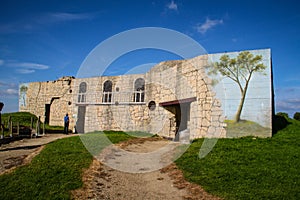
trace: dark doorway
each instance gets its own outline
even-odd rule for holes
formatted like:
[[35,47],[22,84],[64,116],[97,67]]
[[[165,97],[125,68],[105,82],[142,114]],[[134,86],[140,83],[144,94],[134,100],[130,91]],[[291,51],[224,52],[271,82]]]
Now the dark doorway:
[[179,139],[179,132],[184,130],[188,128],[188,122],[190,119],[190,106],[191,102],[195,101],[196,99],[194,96],[193,98],[189,98],[185,99],[172,101],[160,103],[159,105],[164,107],[166,109],[171,112],[175,115],[176,124],[175,141],[178,141]]
[[190,118],[190,103],[183,103],[181,104],[173,105],[175,108],[175,112],[176,126],[175,141],[179,141],[179,132],[180,132],[188,128],[188,122]]
[[50,120],[50,110],[51,104],[45,104],[45,124],[49,124]]
[[84,133],[85,120],[86,106],[79,106],[78,109],[78,113],[76,125],[76,131],[79,133]]
[[181,131],[187,129],[188,125],[188,121],[190,120],[190,103],[179,104],[179,109],[177,113],[176,114],[176,118],[178,117],[180,121],[180,123],[178,131]]

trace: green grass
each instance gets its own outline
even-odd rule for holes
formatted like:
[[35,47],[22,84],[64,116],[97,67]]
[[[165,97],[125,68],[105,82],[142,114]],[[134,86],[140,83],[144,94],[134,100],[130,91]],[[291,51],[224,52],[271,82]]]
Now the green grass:
[[33,159],[30,165],[20,167],[12,173],[0,176],[0,199],[65,199],[69,199],[69,191],[81,187],[82,185],[81,177],[82,169],[88,167],[92,161],[92,157],[82,144],[79,137],[71,137],[69,138],[61,139],[47,145],[40,154]]
[[[29,165],[23,166],[18,168],[12,173],[0,176],[0,200],[21,199],[70,199],[70,191],[82,187],[82,179],[81,175],[84,168],[88,168],[92,160],[92,156],[82,143],[82,137],[77,136],[58,140],[47,145],[38,156],[35,157]],[[105,131],[105,133],[112,143],[115,143],[134,138],[122,132],[112,131]],[[96,139],[104,139],[104,134],[94,133],[82,135],[87,138],[95,140]]]
[[92,155],[96,156],[106,147],[112,144],[113,143],[119,143],[119,142],[131,139],[135,138],[134,137],[123,132],[119,131],[95,131],[97,132],[88,133],[80,135],[81,140],[84,145]]
[[280,131],[273,138],[258,138],[248,137],[236,139],[219,139],[216,145],[210,153],[204,159],[199,159],[198,154],[204,139],[195,140],[182,157],[175,162],[183,171],[185,176],[189,181],[194,182],[202,186],[208,192],[227,199],[300,199],[300,122],[298,121],[289,119],[290,123],[286,128]]
[[[276,134],[271,138],[257,138],[249,137],[234,139],[219,139],[216,145],[210,153],[204,159],[198,159],[199,151],[204,139],[195,140],[190,147],[176,163],[183,171],[186,178],[190,181],[199,184],[206,190],[211,193],[226,199],[300,199],[300,122],[295,120],[288,119],[290,124]],[[13,173],[0,176],[0,199],[70,199],[70,190],[78,188],[82,186],[81,176],[83,168],[87,168],[91,162],[92,158],[91,154],[87,151],[83,143],[87,142],[92,148],[91,153],[97,153],[111,143],[117,143],[125,140],[132,139],[134,135],[141,135],[137,132],[128,135],[118,131],[104,131],[106,138],[102,132],[96,132],[76,137],[65,138],[48,144],[44,150],[37,156],[33,160],[31,164],[16,169]]]
[[[11,120],[16,123],[17,122],[21,123],[20,124],[20,125],[29,126],[31,125],[31,119],[32,117],[35,123],[38,118],[35,115],[28,112],[16,112],[12,113],[6,113],[2,114],[2,123],[6,122],[4,123],[5,127],[9,126],[7,125],[9,117],[11,117]],[[14,125],[16,125],[15,123]]]
[[127,133],[120,131],[96,131],[94,132],[81,135],[80,136],[80,137],[83,143],[88,150],[92,155],[97,156],[102,150],[103,149],[113,143],[118,143],[127,140],[133,139],[139,137],[153,137],[153,135],[148,133],[133,131],[135,132],[125,132]]

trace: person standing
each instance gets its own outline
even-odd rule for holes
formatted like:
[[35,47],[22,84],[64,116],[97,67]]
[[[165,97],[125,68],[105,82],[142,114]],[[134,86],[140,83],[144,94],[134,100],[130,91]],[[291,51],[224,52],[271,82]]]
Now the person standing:
[[64,118],[64,133],[67,134],[68,134],[69,124],[69,118],[68,113],[67,113]]

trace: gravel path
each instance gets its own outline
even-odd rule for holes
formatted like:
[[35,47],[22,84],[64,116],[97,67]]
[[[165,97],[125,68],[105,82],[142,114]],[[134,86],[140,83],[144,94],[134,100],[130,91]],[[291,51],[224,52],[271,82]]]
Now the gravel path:
[[[84,187],[78,190],[73,191],[72,194],[74,199],[84,199],[123,200],[132,199],[136,200],[155,199],[171,200],[190,199],[211,199],[215,200],[220,198],[211,195],[206,192],[199,186],[188,182],[184,179],[181,171],[177,169],[176,164],[171,164],[161,169],[155,170],[149,170],[156,168],[161,161],[164,162],[170,157],[165,154],[161,154],[161,159],[151,161],[155,167],[153,168],[146,161],[146,164],[142,166],[143,160],[136,160],[132,163],[133,158],[139,158],[130,153],[142,153],[146,154],[154,151],[160,148],[176,146],[176,144],[166,140],[147,138],[149,139],[140,139],[119,144],[113,148],[109,147],[103,151],[101,156],[94,160],[89,169],[85,171],[83,177]],[[123,161],[127,159],[129,155],[133,155],[130,162],[131,162],[134,170],[141,170],[134,173],[125,172],[128,170],[128,164],[125,163],[125,170],[123,171],[117,170]],[[124,151],[130,152],[125,154]],[[118,165],[110,165],[113,163]],[[158,154],[152,158],[157,157]]]

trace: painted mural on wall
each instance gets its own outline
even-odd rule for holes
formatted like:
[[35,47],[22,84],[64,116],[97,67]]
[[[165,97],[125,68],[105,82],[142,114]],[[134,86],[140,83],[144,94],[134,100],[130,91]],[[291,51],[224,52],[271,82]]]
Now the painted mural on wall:
[[27,95],[28,87],[28,83],[22,83],[21,85],[20,83],[19,90],[19,107],[22,108],[20,107],[24,107],[28,106],[26,104]]
[[206,69],[209,76],[212,80],[214,90],[216,94],[217,98],[221,100],[223,112],[225,116],[226,130],[226,136],[231,137],[253,135],[265,137],[268,136],[272,136],[272,125],[271,121],[272,117],[272,91],[271,68],[271,58],[270,49],[262,49],[264,50],[259,50],[235,52],[215,54],[210,54],[210,64]]

